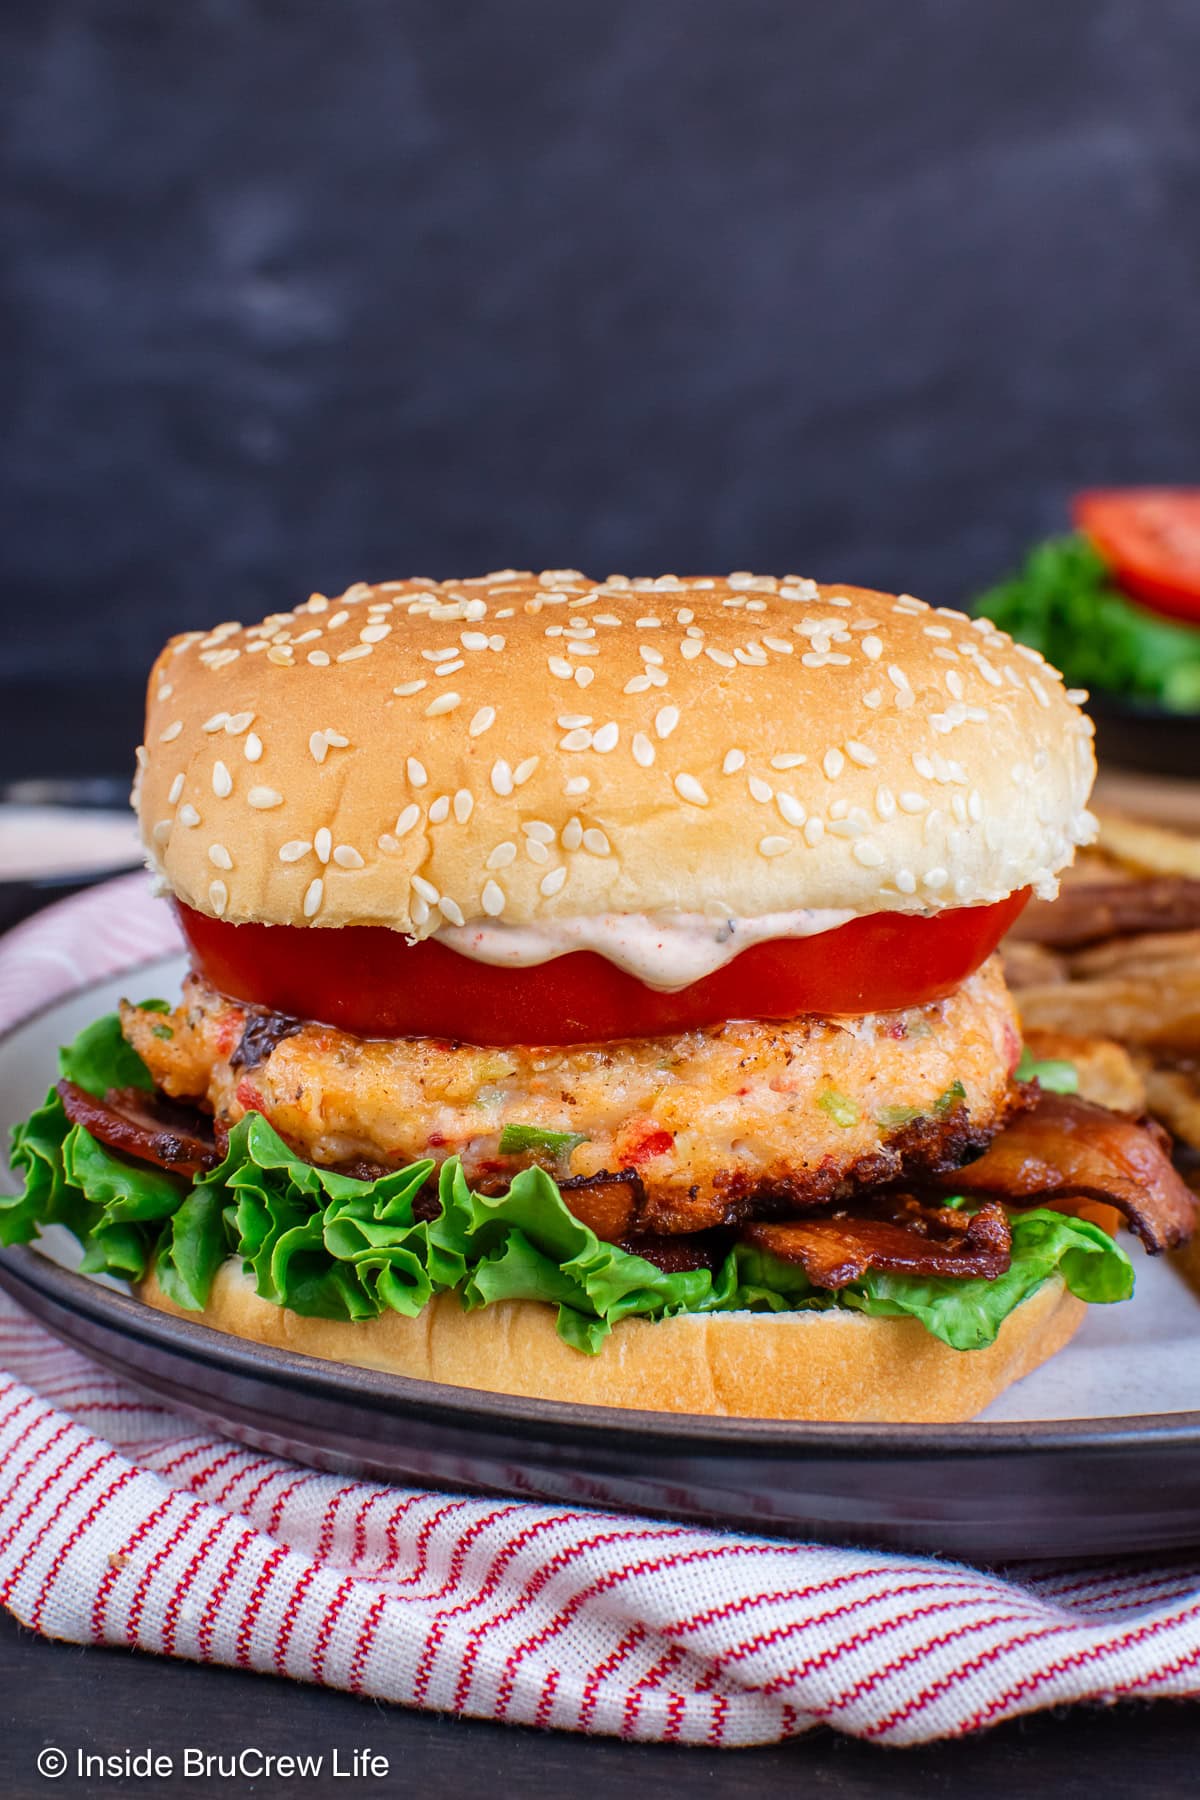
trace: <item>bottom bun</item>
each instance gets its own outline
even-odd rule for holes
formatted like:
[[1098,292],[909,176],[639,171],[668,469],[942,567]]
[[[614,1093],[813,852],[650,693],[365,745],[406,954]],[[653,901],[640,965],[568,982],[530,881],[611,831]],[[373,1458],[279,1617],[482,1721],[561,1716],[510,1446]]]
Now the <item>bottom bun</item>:
[[1056,1278],[1048,1281],[1006,1318],[993,1345],[971,1352],[954,1351],[929,1334],[917,1320],[871,1318],[849,1311],[684,1315],[656,1323],[630,1317],[617,1325],[596,1357],[573,1350],[557,1336],[555,1308],[538,1301],[501,1302],[467,1314],[453,1294],[440,1294],[414,1319],[392,1312],[354,1323],[303,1316],[262,1299],[236,1259],[219,1270],[207,1308],[199,1315],[184,1312],[165,1296],[152,1275],[138,1290],[149,1305],[264,1345],[400,1376],[519,1396],[667,1412],[833,1422],[950,1422],[973,1418],[1012,1383],[1036,1368],[1069,1342],[1087,1310]]

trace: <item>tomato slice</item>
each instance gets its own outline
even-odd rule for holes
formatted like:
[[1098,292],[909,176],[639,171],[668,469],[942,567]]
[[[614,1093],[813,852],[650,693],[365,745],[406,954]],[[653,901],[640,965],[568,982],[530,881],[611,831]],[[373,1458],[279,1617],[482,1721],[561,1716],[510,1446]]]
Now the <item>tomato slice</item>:
[[1076,496],[1072,507],[1075,523],[1111,565],[1120,587],[1158,612],[1193,621],[1200,621],[1200,489],[1144,489],[1090,491]]
[[556,1045],[671,1034],[736,1018],[785,1019],[805,1013],[846,1014],[896,1010],[946,996],[981,965],[1027,902],[1026,888],[993,905],[949,909],[929,918],[885,911],[861,917],[813,938],[771,941],[749,947],[723,968],[675,993],[659,993],[593,952],[572,952],[531,968],[500,968],[467,958],[432,939],[411,946],[400,933],[374,926],[327,929],[253,924],[233,925],[178,904],[179,917],[197,967],[218,990],[230,997],[369,1037],[425,1036],[485,1045]]

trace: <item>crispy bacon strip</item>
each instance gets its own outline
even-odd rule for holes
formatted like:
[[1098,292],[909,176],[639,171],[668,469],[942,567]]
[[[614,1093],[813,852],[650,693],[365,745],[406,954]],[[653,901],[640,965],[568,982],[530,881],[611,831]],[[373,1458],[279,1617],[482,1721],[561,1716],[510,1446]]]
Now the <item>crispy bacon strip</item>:
[[1148,1251],[1155,1253],[1188,1241],[1195,1224],[1195,1200],[1170,1160],[1170,1139],[1151,1119],[1135,1120],[1077,1098],[1043,1093],[1034,1109],[1016,1116],[978,1160],[954,1172],[937,1177],[934,1184],[944,1192],[1001,1199],[1011,1204],[1052,1205],[1057,1200],[1080,1198],[1105,1202],[1122,1214]]
[[644,1191],[639,1177],[630,1170],[618,1173],[602,1172],[592,1176],[568,1178],[559,1183],[565,1204],[577,1219],[603,1240],[616,1244],[638,1231],[638,1219],[644,1200]]
[[1011,1261],[1011,1229],[1002,1205],[989,1203],[970,1216],[951,1209],[925,1206],[908,1196],[898,1196],[857,1217],[840,1214],[785,1223],[751,1225],[743,1232],[743,1240],[783,1260],[800,1263],[814,1285],[837,1289],[859,1278],[869,1269],[922,1276],[980,1276],[991,1280],[1006,1272]]
[[98,1141],[139,1161],[152,1163],[180,1176],[192,1177],[216,1164],[218,1157],[213,1138],[203,1134],[204,1115],[163,1100],[161,1096],[134,1087],[110,1090],[102,1100],[70,1081],[61,1079],[56,1087],[71,1123],[81,1125]]

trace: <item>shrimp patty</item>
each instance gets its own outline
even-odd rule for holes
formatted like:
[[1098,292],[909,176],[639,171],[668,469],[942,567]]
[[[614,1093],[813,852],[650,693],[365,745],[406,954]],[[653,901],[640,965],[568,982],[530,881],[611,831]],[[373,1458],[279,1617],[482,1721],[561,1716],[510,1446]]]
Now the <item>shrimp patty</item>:
[[468,1178],[481,1187],[503,1185],[519,1167],[539,1160],[565,1181],[627,1172],[637,1185],[639,1230],[688,1233],[754,1216],[789,1214],[872,1187],[951,1169],[988,1143],[1018,1098],[1010,1077],[1020,1048],[1014,1008],[995,957],[946,999],[909,1010],[838,1019],[806,1015],[783,1023],[739,1021],[675,1036],[563,1047],[482,1048],[434,1039],[364,1040],[319,1024],[300,1024],[230,1002],[195,974],[186,981],[182,1006],[169,1015],[122,1004],[123,1032],[167,1095],[199,1102],[226,1128],[256,1108],[300,1155],[316,1164],[398,1166],[419,1158],[461,1156]]

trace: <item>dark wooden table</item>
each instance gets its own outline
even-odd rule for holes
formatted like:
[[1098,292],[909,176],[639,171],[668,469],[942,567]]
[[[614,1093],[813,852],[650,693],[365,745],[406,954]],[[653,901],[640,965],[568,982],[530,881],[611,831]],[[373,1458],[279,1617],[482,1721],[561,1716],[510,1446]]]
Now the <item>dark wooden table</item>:
[[[6,1800],[49,1795],[179,1795],[341,1796],[410,1794],[421,1800],[466,1796],[482,1788],[507,1800],[578,1800],[594,1794],[629,1793],[641,1800],[670,1796],[764,1796],[802,1793],[804,1800],[874,1796],[969,1796],[971,1800],[1019,1800],[1034,1793],[1064,1800],[1194,1795],[1200,1782],[1200,1707],[1177,1702],[1078,1710],[1009,1723],[978,1739],[909,1750],[872,1748],[823,1730],[783,1746],[724,1752],[626,1744],[410,1712],[342,1694],[224,1669],[174,1663],[133,1652],[53,1644],[33,1637],[0,1612],[0,1795]],[[230,1757],[243,1749],[324,1757],[324,1769],[316,1777],[127,1779],[123,1776],[80,1780],[75,1772],[78,1751],[112,1756],[149,1747],[182,1767],[186,1747]],[[342,1768],[351,1770],[356,1750],[387,1758],[386,1775],[334,1777],[329,1770],[335,1748]],[[36,1757],[47,1745],[63,1749],[71,1761],[57,1782],[38,1775]]]

